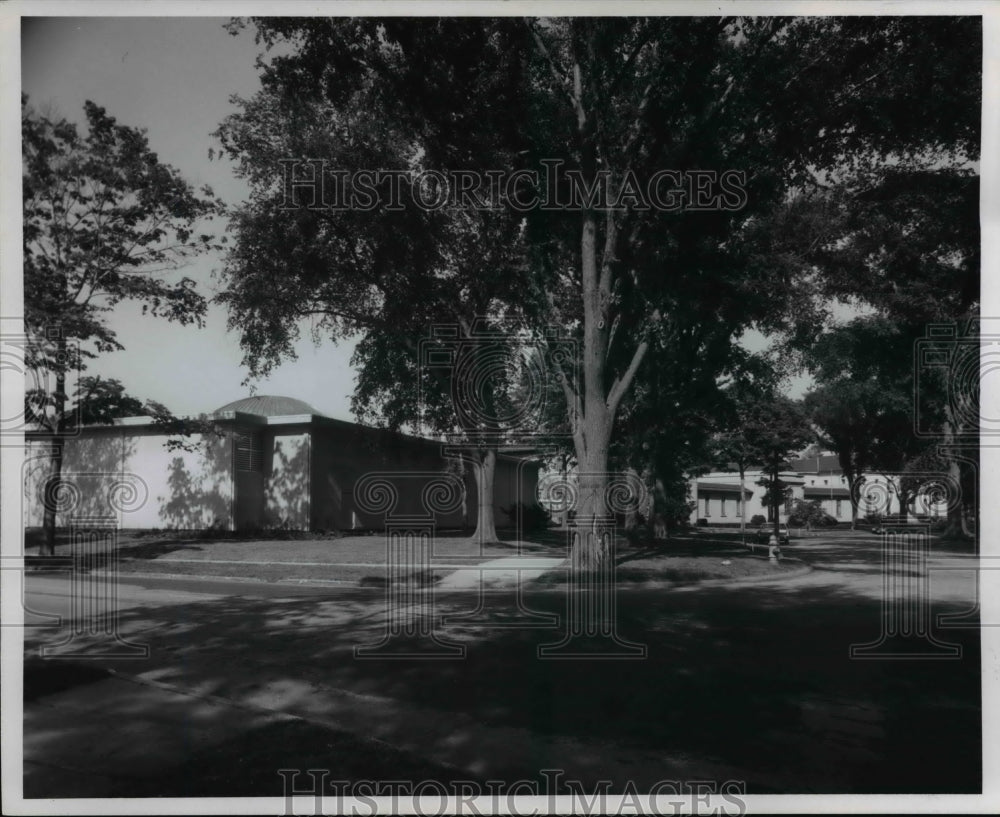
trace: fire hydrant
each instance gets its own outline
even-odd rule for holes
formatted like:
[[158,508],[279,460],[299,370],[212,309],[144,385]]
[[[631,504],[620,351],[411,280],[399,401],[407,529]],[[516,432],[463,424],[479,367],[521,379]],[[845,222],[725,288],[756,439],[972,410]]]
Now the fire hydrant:
[[772,533],[769,539],[769,560],[776,563],[780,558],[781,554],[777,537]]

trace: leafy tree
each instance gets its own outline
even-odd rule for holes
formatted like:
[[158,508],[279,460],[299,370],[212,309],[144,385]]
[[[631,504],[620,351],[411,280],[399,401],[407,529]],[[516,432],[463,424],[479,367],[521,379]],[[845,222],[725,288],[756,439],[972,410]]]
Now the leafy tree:
[[[362,81],[339,106],[303,87],[285,85],[272,77],[252,99],[239,101],[240,110],[226,119],[217,132],[224,151],[239,162],[239,175],[251,183],[251,198],[233,212],[234,247],[227,257],[220,302],[229,309],[229,326],[240,331],[245,363],[253,377],[265,374],[292,351],[303,320],[309,319],[314,337],[338,339],[360,336],[352,361],[359,374],[351,408],[360,420],[398,429],[407,426],[447,437],[462,449],[477,481],[478,507],[475,537],[482,542],[497,541],[492,486],[499,445],[510,442],[524,339],[520,321],[526,300],[537,287],[528,274],[520,217],[511,211],[486,207],[462,209],[427,207],[419,197],[435,192],[400,185],[398,207],[363,209],[320,206],[320,199],[342,184],[341,196],[359,196],[361,184],[337,179],[339,169],[405,169],[427,176],[448,169],[453,146],[443,146],[407,117],[374,121],[369,113],[384,106],[378,86]],[[275,160],[284,157],[308,157],[299,169]],[[485,61],[502,58],[499,43],[480,56]],[[454,141],[470,154],[475,145],[459,132]],[[493,101],[485,95],[471,106],[484,111]],[[311,185],[297,178],[305,170],[315,174]],[[445,80],[428,72],[428,83]]]
[[[866,467],[899,473],[924,445],[914,434],[915,410],[922,428],[939,428],[941,442],[948,444],[957,436],[976,432],[966,426],[968,412],[954,412],[949,371],[922,370],[919,385],[913,381],[915,354],[929,324],[964,323],[978,312],[979,267],[978,176],[968,167],[894,168],[845,180],[826,194],[824,234],[809,255],[821,271],[817,281],[825,295],[862,304],[875,313],[828,332],[806,355],[822,389],[811,402],[816,420],[827,432],[844,463],[860,456],[851,469],[858,475]],[[948,469],[956,480],[963,479],[958,459],[950,453]],[[978,381],[961,396],[978,408]],[[961,512],[954,507],[950,527],[956,532],[962,528]],[[907,492],[900,486],[901,514],[905,514]]]
[[814,387],[805,397],[805,406],[811,420],[821,432],[823,444],[836,452],[841,469],[851,489],[851,519],[852,529],[856,528],[857,518],[857,500],[853,489],[858,479],[871,467],[873,438],[877,418],[878,404],[883,394],[875,384],[859,383],[845,379]]
[[[957,437],[976,433],[968,424],[967,412],[954,412],[945,372],[923,371],[919,385],[913,382],[914,354],[928,324],[965,323],[978,313],[980,271],[978,146],[978,127],[970,111],[957,109],[951,118],[939,121],[940,138],[936,148],[889,163],[867,163],[844,169],[789,205],[801,222],[814,224],[797,238],[807,260],[817,271],[817,286],[824,296],[864,306],[875,314],[836,331],[807,356],[825,390],[828,422],[837,422],[841,458],[847,436],[869,449],[866,464],[878,470],[900,472],[923,446],[913,433],[915,408],[924,427],[935,425],[946,448]],[[979,91],[980,70],[969,65],[970,74],[958,92],[960,96]],[[945,456],[954,480],[964,480],[959,460],[952,453]],[[957,533],[963,524],[959,508],[953,507],[950,528]],[[977,381],[962,396],[978,408]],[[909,496],[900,484],[901,514]],[[841,375],[830,372],[839,365]]]
[[[420,330],[415,324],[409,333],[389,332],[376,327],[368,330],[357,344],[352,362],[358,370],[356,391],[351,400],[354,413],[361,420],[394,428],[410,425],[449,441],[451,449],[461,449],[460,471],[470,464],[477,488],[476,528],[473,535],[481,544],[498,541],[494,510],[494,478],[496,463],[501,446],[518,444],[525,408],[537,406],[535,389],[549,390],[543,366],[532,365],[530,352],[510,323],[472,317],[473,306],[456,301],[453,313],[461,317],[447,336],[428,336],[434,316],[428,312],[417,319],[426,322]],[[451,360],[446,366],[427,365],[436,354],[438,360]],[[536,380],[526,373],[529,369],[544,379]],[[408,317],[400,315],[400,327]]]
[[[402,124],[420,130],[428,153],[457,167],[478,158],[507,173],[535,160],[579,175],[550,181],[545,173],[523,193],[543,193],[574,206],[524,212],[524,234],[539,291],[548,295],[545,321],[575,329],[581,349],[577,376],[563,379],[581,477],[581,515],[605,515],[605,490],[615,422],[647,356],[679,335],[693,304],[703,303],[705,316],[731,330],[719,333],[731,343],[743,328],[816,324],[786,307],[807,305],[797,260],[782,264],[780,246],[754,253],[760,217],[832,168],[967,150],[978,140],[977,55],[967,45],[978,42],[978,21],[913,18],[806,18],[312,19],[256,19],[257,34],[267,46],[287,46],[263,64],[263,84],[288,100],[308,95],[323,101],[331,121],[349,112],[366,126],[388,133]],[[680,208],[644,207],[633,185],[664,168],[741,169],[732,198],[703,197],[700,189],[675,190]],[[574,563],[585,567],[603,559],[605,542],[581,538]],[[360,92],[371,92],[372,105],[360,109],[356,103]],[[259,140],[261,153],[276,157],[266,136]]]
[[[101,421],[136,409],[142,404],[125,393],[119,382],[83,377],[75,386],[69,380],[97,355],[122,348],[105,317],[121,301],[140,301],[143,313],[184,324],[201,323],[206,303],[189,277],[171,282],[165,276],[196,254],[216,246],[210,236],[196,232],[199,224],[221,211],[210,189],[197,194],[171,166],[163,164],[151,149],[143,131],[121,125],[93,102],[85,103],[86,132],[82,134],[74,123],[41,115],[22,97],[23,216],[25,329],[29,339],[26,361],[36,384],[26,394],[28,415],[52,439],[51,485],[61,480],[64,439],[82,421]],[[43,520],[45,539],[42,553],[54,553],[55,511],[47,502]]]
[[[823,194],[822,210],[826,219],[826,234],[809,257],[823,271],[819,281],[825,296],[868,304],[884,317],[907,327],[965,318],[979,303],[980,258],[979,201],[980,194],[978,170],[964,164],[957,166],[876,169],[839,181]],[[978,150],[967,162],[978,158]]]
[[735,466],[739,476],[741,489],[740,504],[741,536],[745,534],[746,521],[745,516],[745,474],[750,467],[764,462],[767,453],[760,449],[760,425],[762,408],[777,398],[778,381],[774,371],[767,371],[765,358],[749,358],[741,377],[730,384],[723,394],[722,411],[717,413],[716,429],[711,441],[710,458],[714,466],[728,468]]
[[[922,494],[929,501],[946,503],[947,524],[944,532],[946,536],[972,538],[975,534],[969,529],[968,520],[977,509],[976,497],[978,488],[977,475],[979,464],[978,451],[970,454],[970,466],[957,471],[953,458],[942,452],[936,444],[931,444],[915,455],[906,463],[899,481],[900,501],[910,504]],[[916,514],[925,513],[932,508],[916,504],[913,509]]]
[[[837,452],[841,466],[851,485],[866,472],[881,471],[900,492],[900,514],[905,517],[908,493],[897,480],[888,475],[901,473],[909,462],[925,445],[913,432],[913,371],[909,360],[914,340],[897,322],[875,314],[858,318],[827,331],[806,355],[818,383],[804,399],[812,420],[823,434],[825,444]],[[852,527],[856,526],[857,510],[856,498],[852,490]]]
[[754,453],[762,467],[762,475],[758,484],[766,488],[766,495],[775,537],[779,535],[779,506],[787,497],[790,486],[781,479],[781,473],[790,467],[789,459],[816,438],[800,403],[778,395],[771,399],[752,404],[748,409],[743,433],[748,449]]
[[[867,471],[899,472],[918,444],[912,425],[912,370],[905,363],[910,340],[890,321],[874,315],[854,319],[823,334],[806,355],[808,364],[816,377],[816,386],[806,395],[805,405],[811,419],[823,436],[823,443],[837,453],[842,469],[851,486]],[[852,527],[857,525],[857,503],[852,491]]]
[[123,384],[115,379],[85,376],[80,378],[77,384],[74,396],[79,422],[83,425],[110,424],[113,420],[122,417],[142,415],[147,408],[140,400],[126,393]]

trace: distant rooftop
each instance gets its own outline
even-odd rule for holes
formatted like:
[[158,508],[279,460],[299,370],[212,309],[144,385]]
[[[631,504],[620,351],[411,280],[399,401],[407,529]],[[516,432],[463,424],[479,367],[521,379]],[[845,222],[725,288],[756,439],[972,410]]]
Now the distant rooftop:
[[228,412],[237,412],[266,417],[273,417],[293,415],[324,415],[304,401],[286,396],[262,395],[257,395],[233,401],[215,410],[213,414],[218,415]]
[[791,461],[790,465],[793,470],[802,473],[840,473],[842,469],[840,465],[839,458],[836,454],[824,454],[815,456],[802,458]]

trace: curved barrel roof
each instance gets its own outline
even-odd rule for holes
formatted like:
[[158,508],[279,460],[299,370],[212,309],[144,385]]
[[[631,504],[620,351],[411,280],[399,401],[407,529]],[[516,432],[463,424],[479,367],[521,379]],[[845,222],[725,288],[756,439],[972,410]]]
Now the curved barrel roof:
[[310,414],[322,416],[320,412],[304,401],[286,396],[258,395],[237,400],[227,404],[215,410],[216,415],[227,412],[238,412],[267,417]]

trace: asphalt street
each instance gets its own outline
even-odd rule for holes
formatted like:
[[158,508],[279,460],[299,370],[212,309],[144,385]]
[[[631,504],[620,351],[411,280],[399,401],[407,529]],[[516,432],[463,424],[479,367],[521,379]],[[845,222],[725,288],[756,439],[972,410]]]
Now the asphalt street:
[[[981,787],[980,671],[975,562],[966,555],[933,555],[917,576],[912,564],[892,563],[890,582],[877,538],[815,539],[785,549],[816,569],[784,581],[619,590],[613,638],[571,638],[573,609],[561,593],[483,594],[468,591],[411,598],[405,610],[387,609],[383,591],[348,587],[131,577],[117,585],[116,618],[85,618],[96,610],[91,599],[74,625],[68,577],[28,575],[26,603],[35,612],[66,616],[63,627],[26,629],[25,794],[29,796],[281,794],[276,770],[323,762],[294,741],[274,740],[274,732],[291,722],[376,743],[380,751],[431,776],[506,779],[537,778],[542,769],[561,768],[573,779],[649,786],[662,779],[738,781],[757,793],[974,792]],[[930,602],[916,613],[893,603],[925,586]],[[45,645],[61,658],[39,657]],[[330,766],[346,762],[332,751]]]

